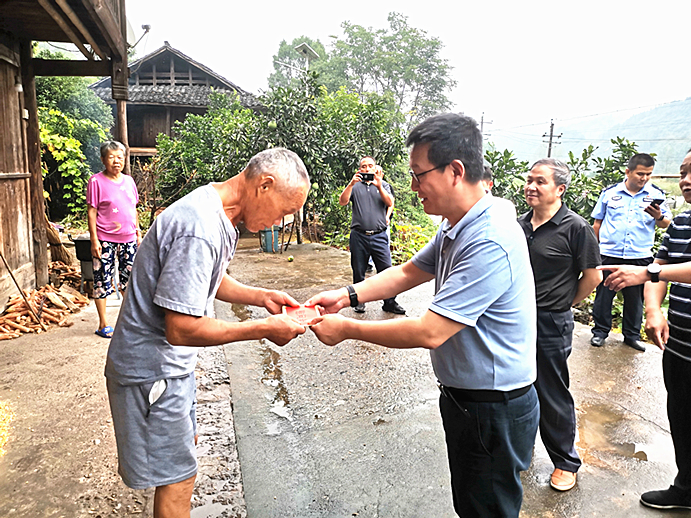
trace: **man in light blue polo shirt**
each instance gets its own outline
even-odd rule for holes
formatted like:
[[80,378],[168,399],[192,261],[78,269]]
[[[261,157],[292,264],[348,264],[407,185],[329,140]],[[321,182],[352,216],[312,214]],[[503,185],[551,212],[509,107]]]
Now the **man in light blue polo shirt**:
[[[652,263],[652,248],[655,238],[655,225],[665,229],[670,223],[672,214],[666,203],[664,192],[649,182],[654,168],[654,160],[650,155],[642,153],[632,156],[625,171],[625,180],[606,189],[602,192],[591,215],[595,219],[593,227],[600,244],[600,252],[603,265],[622,264],[646,266]],[[640,340],[640,331],[642,320],[643,286],[631,286],[622,290],[624,301],[622,328],[625,344],[639,351],[644,351],[645,347]],[[597,347],[603,346],[612,325],[612,302],[616,293],[605,286],[603,281],[597,288],[593,309],[594,326],[591,344]]]
[[383,271],[361,283],[315,295],[306,304],[318,304],[331,314],[349,305],[390,297],[433,279],[436,293],[428,310],[420,317],[378,321],[359,321],[334,314],[325,316],[311,328],[322,342],[333,345],[347,339],[364,340],[390,348],[430,348],[433,367],[442,389],[439,403],[446,437],[454,507],[461,517],[495,516],[518,517],[522,501],[521,472],[529,467],[539,419],[539,405],[533,383],[536,378],[536,311],[534,283],[526,241],[517,220],[507,212],[505,202],[486,192],[483,182],[482,136],[473,118],[454,114],[443,114],[429,118],[413,129],[406,143],[410,146],[411,188],[417,193],[426,213],[445,217],[437,235],[409,262]]

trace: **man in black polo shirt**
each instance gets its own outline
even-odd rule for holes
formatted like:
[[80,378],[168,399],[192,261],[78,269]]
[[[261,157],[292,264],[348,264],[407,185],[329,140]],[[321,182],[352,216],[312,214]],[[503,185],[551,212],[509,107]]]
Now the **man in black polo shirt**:
[[526,181],[525,194],[528,205],[533,209],[517,219],[526,234],[536,289],[537,315],[537,379],[535,383],[541,407],[539,428],[542,440],[555,467],[549,483],[556,490],[567,491],[576,485],[576,473],[582,463],[575,449],[576,417],[573,398],[569,391],[569,375],[567,361],[572,349],[573,317],[571,306],[586,298],[601,282],[602,274],[596,268],[600,263],[599,246],[591,226],[581,217],[566,207],[561,200],[572,178],[567,165],[558,160],[549,158],[537,161],[531,168]]
[[[387,209],[394,204],[393,192],[389,184],[383,180],[383,172],[381,167],[377,165],[372,157],[366,156],[361,159],[359,169],[339,197],[339,204],[346,205],[352,200],[352,218],[350,240],[351,263],[354,284],[364,280],[369,258],[372,257],[378,273],[392,266],[389,241],[386,231],[388,226],[387,219]],[[399,314],[405,314],[405,310],[396,302],[395,298],[385,299],[382,307],[384,311]],[[359,304],[353,310],[362,314],[365,310],[364,304]]]

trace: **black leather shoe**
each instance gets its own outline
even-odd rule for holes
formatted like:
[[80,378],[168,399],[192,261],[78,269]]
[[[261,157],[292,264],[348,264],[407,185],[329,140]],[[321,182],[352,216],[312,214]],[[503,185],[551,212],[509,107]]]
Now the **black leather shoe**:
[[365,305],[366,304],[362,303],[354,307],[353,310],[357,313],[364,313],[365,311]]
[[605,342],[605,338],[597,336],[593,336],[590,342],[592,346],[599,347],[603,346]]
[[388,303],[384,303],[382,307],[383,311],[392,313],[397,314],[405,315],[406,313],[405,309],[396,302],[394,301],[395,302]]
[[625,338],[624,341],[625,344],[639,351],[645,351],[646,349],[645,345],[640,341],[627,338]]
[[674,486],[670,486],[670,488],[666,490],[651,491],[644,493],[640,496],[640,502],[646,506],[658,509],[691,509],[691,498],[687,495],[679,490]]

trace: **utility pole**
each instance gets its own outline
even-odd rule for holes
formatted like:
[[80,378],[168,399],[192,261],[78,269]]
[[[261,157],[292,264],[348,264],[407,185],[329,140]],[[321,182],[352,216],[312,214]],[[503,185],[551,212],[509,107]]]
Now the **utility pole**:
[[[547,158],[551,157],[551,153],[553,141],[553,139],[560,139],[563,134],[564,133],[559,133],[561,134],[555,136],[553,132],[554,127],[553,118],[550,123],[549,139],[548,144],[548,149]],[[547,133],[545,133],[544,135],[543,133],[543,138],[547,137]],[[561,143],[559,142],[554,142],[555,145]]]
[[485,121],[484,118],[484,112],[483,113],[482,111],[480,127],[482,136],[483,134],[483,139],[485,139],[490,136],[492,135],[488,133],[486,136],[484,133],[484,125],[487,124],[491,124],[494,122],[492,121]]

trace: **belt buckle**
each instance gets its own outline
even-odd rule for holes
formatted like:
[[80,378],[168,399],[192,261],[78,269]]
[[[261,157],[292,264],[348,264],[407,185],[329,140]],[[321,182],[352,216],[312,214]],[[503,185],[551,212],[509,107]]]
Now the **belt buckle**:
[[371,230],[367,231],[365,231],[365,235],[369,236],[374,235],[375,231]]

